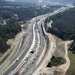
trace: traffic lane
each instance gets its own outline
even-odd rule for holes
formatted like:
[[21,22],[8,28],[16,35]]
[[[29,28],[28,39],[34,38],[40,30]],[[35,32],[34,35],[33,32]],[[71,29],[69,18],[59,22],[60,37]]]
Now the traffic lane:
[[[29,72],[33,66],[33,63],[35,66],[35,64],[38,60],[43,50],[45,44],[42,45],[41,43],[41,48],[40,48],[38,53],[37,56],[33,59],[32,63],[28,66],[27,65],[27,69],[22,73],[22,75],[26,75],[28,73],[29,75],[28,71]],[[29,68],[29,69],[28,70],[28,68]]]
[[[27,53],[28,51],[28,47],[23,54],[21,56],[18,61],[17,61],[12,65],[13,66],[9,68],[4,74],[5,75],[7,75],[17,67],[24,57]],[[29,45],[31,46],[32,43],[30,41]],[[31,39],[31,41],[32,41],[32,40]]]
[[[20,61],[17,61],[19,62],[15,63],[11,69],[13,70],[17,65]],[[30,29],[31,33],[33,29],[31,26]],[[18,45],[17,44],[16,48],[15,50],[19,49],[17,47],[18,46],[20,45]],[[34,36],[30,37],[30,39],[33,39],[31,38]],[[22,58],[24,56],[21,56],[21,60]],[[31,45],[31,42],[28,44]],[[35,23],[34,21],[33,23]],[[33,35],[33,33],[31,34]],[[15,53],[17,52],[13,52]],[[20,58],[18,59],[20,60]],[[28,47],[29,49],[29,46]],[[12,58],[12,57],[11,56],[11,58]],[[14,68],[14,66],[15,66],[15,67]]]
[[21,36],[17,41],[17,43],[16,41],[17,46],[15,46],[13,51],[11,55],[10,54],[10,58],[9,56],[7,60],[3,65],[3,66],[0,67],[1,70],[8,62],[9,61],[13,59],[12,57],[14,56],[17,51],[17,50],[19,46],[20,40],[21,42]]
[[43,45],[40,51],[39,49],[39,52],[37,56],[33,59],[32,64],[31,62],[29,66],[27,66],[26,70],[21,74],[24,75],[30,75],[29,72],[31,73],[31,69],[33,68],[33,71],[35,67],[33,67],[34,65],[37,66],[35,64],[38,60],[42,52],[43,48]]
[[[8,62],[9,61],[13,59],[11,59],[14,54],[15,56],[15,52],[17,52],[15,49],[14,51],[10,57],[8,60],[7,58],[7,60],[1,68],[5,66]],[[14,48],[18,49],[18,45],[17,47]]]
[[31,66],[26,67],[26,69],[22,74],[22,75],[26,75],[31,69],[33,65],[34,67],[34,64],[29,65]]
[[[24,55],[24,54],[27,55],[25,53],[27,52],[28,48],[27,48],[26,52],[23,54],[22,55],[19,59],[19,61],[16,61],[18,62],[14,64],[13,67],[9,68],[11,69],[7,71],[8,74],[12,68],[12,70],[16,69],[14,68],[17,67],[17,66],[20,62]],[[30,42],[29,45],[31,45]],[[5,75],[6,75],[6,74],[5,73]]]
[[39,51],[37,55],[30,64],[31,65],[27,66],[26,70],[22,73],[22,75],[26,75],[28,73],[29,75],[28,71],[29,73],[32,68],[36,68],[32,66],[35,65],[35,64],[38,60],[43,50],[45,44],[43,43],[41,43],[41,48],[40,46]]
[[15,52],[16,54],[19,47],[21,39],[22,38],[19,38],[17,44],[17,46],[15,46],[15,49],[9,60],[10,60],[14,59],[12,58],[15,54]]
[[30,35],[31,37],[31,38],[29,42],[29,44],[25,51],[24,53],[23,51],[23,53],[17,62],[14,63],[3,75],[7,75],[17,67],[18,65],[22,60],[27,53],[32,43],[33,38],[32,40],[33,36],[32,35],[32,31]]

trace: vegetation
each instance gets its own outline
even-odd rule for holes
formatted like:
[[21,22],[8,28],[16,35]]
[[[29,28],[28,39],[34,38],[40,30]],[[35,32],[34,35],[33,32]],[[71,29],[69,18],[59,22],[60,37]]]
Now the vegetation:
[[[53,34],[57,36],[63,40],[75,40],[75,8],[73,8],[71,9],[66,11],[53,16],[46,19],[45,24],[45,28],[47,28],[47,23],[51,21],[49,20],[53,20],[52,27],[53,28],[48,28],[47,32],[48,30],[48,32]],[[74,54],[75,52],[75,41],[74,41],[71,46],[70,48],[71,52],[72,50]]]
[[75,39],[70,46],[69,50],[70,50],[73,52],[71,53],[75,53]]
[[52,27],[53,28],[49,28],[48,31],[49,32],[55,35],[64,40],[74,40],[75,38],[75,8],[68,10],[64,12],[58,14],[48,18],[45,22],[46,23],[50,22],[50,20],[53,20]]
[[21,31],[21,29],[20,25],[0,25],[0,52],[3,53],[6,51],[7,51],[8,48],[10,48],[10,46],[6,44],[7,40],[15,37],[16,34]]
[[17,72],[13,75],[19,75],[19,73]]
[[[0,8],[0,17],[2,17],[4,19],[9,19],[10,18],[13,22],[14,18],[16,21],[28,20],[31,19],[31,18],[36,16],[36,13],[34,12],[37,12],[37,15],[46,14],[48,12],[54,11],[50,8],[45,8],[47,9],[41,8],[37,9],[37,7],[27,7],[25,8]],[[15,14],[17,14],[17,18],[15,19],[14,13]],[[9,21],[10,23],[10,20]]]
[[[46,19],[45,24],[45,28],[47,28],[47,23],[51,21],[49,20],[53,20],[52,27],[53,28],[48,28],[48,30],[47,31],[57,36],[63,40],[74,40],[69,49],[69,56],[71,63],[69,68],[66,74],[67,75],[75,75],[75,66],[74,68],[75,64],[75,53],[74,55],[75,51],[75,8],[73,8],[71,9],[66,11],[53,16]],[[57,61],[56,59],[56,61],[53,59],[54,60],[47,65],[50,67],[53,65],[58,65],[55,63],[53,63]]]
[[[20,23],[26,23],[27,20],[29,20],[34,17],[39,15],[49,13],[47,12],[52,12],[54,10],[59,8],[61,6],[48,6],[47,8],[43,8],[40,4],[39,6],[34,4],[24,3],[8,2],[1,0],[0,3],[0,52],[3,53],[9,48],[10,48],[10,46],[6,44],[7,40],[15,37],[16,34],[21,31]],[[6,25],[2,25],[3,22],[6,22]],[[37,15],[36,13],[37,11]]]
[[54,56],[50,59],[52,60],[48,63],[47,67],[58,66],[67,62],[66,61],[64,58],[60,57],[54,57]]
[[0,65],[6,60],[9,55],[10,54],[6,55],[6,56],[0,63]]
[[69,54],[70,62],[71,63],[69,68],[66,74],[67,75],[75,75],[75,66],[74,68],[75,64],[75,54],[72,53],[72,51],[69,51],[68,54]]
[[54,71],[54,75],[61,75],[61,73],[57,71]]
[[0,27],[0,38],[6,38],[11,39],[9,38],[14,38],[17,33],[21,31],[21,29],[20,25],[4,25],[6,26],[2,25]]
[[6,44],[6,41],[8,40],[4,39],[1,38],[0,41],[0,52],[3,53],[9,48],[10,48],[10,46]]

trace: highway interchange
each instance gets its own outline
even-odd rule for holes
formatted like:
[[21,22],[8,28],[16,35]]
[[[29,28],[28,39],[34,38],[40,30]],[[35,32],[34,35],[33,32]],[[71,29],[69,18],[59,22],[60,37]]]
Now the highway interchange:
[[49,14],[38,16],[36,20],[36,18],[34,18],[31,20],[31,24],[29,26],[29,40],[27,44],[28,45],[24,47],[23,45],[24,48],[21,49],[23,49],[20,55],[8,66],[8,64],[6,67],[5,66],[8,62],[9,65],[9,61],[12,61],[13,60],[12,57],[14,58],[14,56],[17,52],[18,48],[19,50],[19,45],[21,41],[21,39],[22,39],[24,34],[23,33],[19,35],[18,39],[17,40],[16,45],[13,50],[13,51],[10,55],[8,59],[6,61],[1,67],[0,65],[0,71],[4,66],[6,68],[1,72],[1,74],[0,75],[13,75],[17,72],[19,72],[19,75],[32,75],[35,70],[37,69],[38,65],[39,64],[35,64],[39,61],[38,60],[40,57],[43,51],[46,41],[45,33],[44,32],[43,28],[43,24],[42,24],[44,21],[48,16],[52,16],[60,12],[62,12],[68,9],[68,8],[72,8],[70,7],[61,7],[61,8]]

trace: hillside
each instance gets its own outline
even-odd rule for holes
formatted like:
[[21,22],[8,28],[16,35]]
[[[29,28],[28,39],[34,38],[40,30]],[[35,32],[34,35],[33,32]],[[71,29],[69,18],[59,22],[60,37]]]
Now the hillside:
[[63,13],[60,13],[54,16],[50,17],[48,17],[50,18],[45,21],[47,23],[51,21],[49,20],[53,20],[52,27],[53,28],[49,28],[48,31],[49,32],[53,34],[54,34],[60,38],[64,40],[75,40],[75,8],[68,10]]
[[74,54],[75,52],[75,8],[73,8],[71,9],[66,11],[62,13],[60,13],[54,16],[47,18],[45,22],[45,29],[47,25],[47,23],[48,23],[52,20],[53,20],[52,27],[52,28],[49,27],[47,31],[50,33],[51,33],[57,36],[63,40],[74,40],[74,41],[70,47],[69,50],[71,50]]
[[[45,27],[48,32],[53,34],[65,41],[72,40],[74,40],[70,46],[69,44],[69,48],[68,51],[69,49],[68,54],[70,61],[70,65],[68,70],[66,74],[67,75],[75,75],[75,66],[74,68],[75,64],[75,8],[73,8],[71,9],[66,11],[58,14],[51,17],[48,17],[45,22]],[[52,26],[53,27],[49,27],[47,30],[47,24],[52,20],[53,21]]]

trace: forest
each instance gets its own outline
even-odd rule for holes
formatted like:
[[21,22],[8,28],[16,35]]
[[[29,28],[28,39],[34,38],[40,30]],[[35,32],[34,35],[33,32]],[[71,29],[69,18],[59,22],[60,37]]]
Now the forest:
[[[52,20],[53,20],[52,27],[52,28],[49,27],[47,31],[50,33],[54,34],[55,35],[63,40],[75,40],[75,8],[71,8],[73,9],[70,9],[66,11],[53,16],[47,18],[45,22],[45,29],[47,27],[47,23],[51,22],[49,21]],[[75,41],[74,41],[70,49],[74,52],[75,52]]]
[[16,34],[18,34],[21,30],[21,26],[16,24],[17,25],[0,25],[0,52],[3,53],[6,51],[7,51],[8,48],[10,48],[10,45],[7,45],[6,43],[8,39],[10,39],[14,38]]
[[[14,15],[15,14],[16,14],[18,18],[17,17],[16,21],[28,20],[32,18],[33,17],[44,14],[48,13],[53,11],[55,7],[53,6],[52,5],[50,9],[50,7],[46,8],[38,7],[40,6],[36,6],[34,7],[25,7],[21,8],[23,7],[15,8],[0,8],[0,17],[4,19],[11,19],[8,21],[13,20],[15,19],[13,19]],[[56,8],[60,8],[58,7],[60,6],[56,7]],[[37,15],[36,13],[37,11]]]
[[[15,37],[17,33],[19,33],[21,30],[21,26],[19,26],[23,23],[27,23],[26,22],[34,17],[39,15],[44,14],[51,12],[56,9],[60,8],[62,6],[57,5],[59,6],[48,6],[45,8],[43,8],[43,7],[39,5],[40,6],[26,3],[18,3],[6,2],[0,1],[0,52],[3,53],[6,51],[7,51],[8,47],[9,48],[11,47],[6,44],[6,43],[8,39],[11,39]],[[1,23],[5,21],[6,23],[6,25],[2,25]],[[37,11],[37,15],[36,13]]]
[[64,58],[60,57],[58,57],[52,56],[51,60],[48,64],[47,67],[59,66],[60,65],[66,63],[66,60]]

